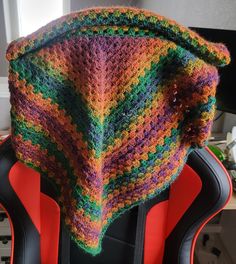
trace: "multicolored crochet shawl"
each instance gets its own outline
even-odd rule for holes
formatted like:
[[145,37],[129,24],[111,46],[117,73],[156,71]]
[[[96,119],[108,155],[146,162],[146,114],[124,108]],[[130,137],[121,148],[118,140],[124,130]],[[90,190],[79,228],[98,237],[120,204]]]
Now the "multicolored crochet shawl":
[[80,247],[94,255],[101,251],[101,242],[105,232],[111,222],[127,210],[157,195],[170,185],[179,174],[191,149],[204,146],[210,133],[214,112],[216,87],[219,81],[217,66],[227,65],[230,61],[229,53],[223,44],[216,44],[206,41],[194,32],[165,17],[140,9],[121,7],[111,8],[93,8],[70,14],[52,22],[34,33],[11,43],[6,56],[10,62],[9,81],[11,95],[12,143],[19,160],[50,178],[57,187],[58,193],[58,200],[64,220],[70,231],[72,237]]

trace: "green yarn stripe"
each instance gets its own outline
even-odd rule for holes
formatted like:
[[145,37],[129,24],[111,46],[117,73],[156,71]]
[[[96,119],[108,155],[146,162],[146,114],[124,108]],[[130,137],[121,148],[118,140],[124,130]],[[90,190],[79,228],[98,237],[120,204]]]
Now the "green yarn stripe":
[[[13,127],[14,125],[14,132],[13,130],[14,135],[20,135],[22,136],[24,141],[30,140],[31,141],[33,145],[35,145],[39,144],[41,149],[46,149],[48,152],[49,156],[55,156],[55,157],[61,164],[67,170],[69,178],[71,181],[71,186],[75,186],[76,181],[75,177],[73,173],[73,169],[70,166],[68,160],[67,160],[62,152],[58,150],[56,143],[54,143],[42,132],[37,131],[32,127],[27,126],[27,122],[23,121],[17,120],[13,112],[11,114],[12,122]],[[78,207],[83,206],[83,203],[88,204],[90,209],[85,213],[90,216],[93,220],[99,218],[98,213],[100,213],[100,206],[91,201],[89,197],[82,194],[82,190],[81,188],[77,186],[76,191],[77,191],[78,199]],[[44,142],[41,145],[40,142]],[[94,212],[98,212],[95,215]],[[89,213],[88,211],[90,211],[90,215]]]

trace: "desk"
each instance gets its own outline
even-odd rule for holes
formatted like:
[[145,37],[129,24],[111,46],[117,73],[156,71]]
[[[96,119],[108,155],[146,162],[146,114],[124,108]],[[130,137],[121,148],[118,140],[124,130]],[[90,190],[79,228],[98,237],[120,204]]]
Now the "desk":
[[230,200],[224,209],[225,210],[236,210],[236,194],[234,191]]

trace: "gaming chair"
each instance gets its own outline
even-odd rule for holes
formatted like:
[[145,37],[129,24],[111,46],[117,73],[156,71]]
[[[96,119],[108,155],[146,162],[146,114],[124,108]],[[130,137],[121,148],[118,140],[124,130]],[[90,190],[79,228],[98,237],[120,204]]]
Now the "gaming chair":
[[225,206],[231,195],[231,182],[225,169],[213,154],[207,148],[193,151],[190,155],[182,172],[172,186],[157,197],[131,209],[113,222],[107,231],[102,246],[102,253],[94,257],[84,252],[71,241],[68,233],[60,219],[60,209],[56,201],[57,192],[50,180],[40,175],[32,169],[25,166],[17,160],[11,145],[11,139],[9,136],[0,146],[0,203],[5,210],[10,220],[12,236],[12,245],[11,264],[78,264],[122,264],[143,264],[193,264],[194,248],[198,234],[206,223]]

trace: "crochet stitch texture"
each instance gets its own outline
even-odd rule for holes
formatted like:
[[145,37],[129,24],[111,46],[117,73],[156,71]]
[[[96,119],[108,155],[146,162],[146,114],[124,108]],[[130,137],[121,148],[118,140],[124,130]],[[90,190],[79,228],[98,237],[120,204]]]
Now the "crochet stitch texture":
[[9,81],[11,95],[12,143],[18,159],[51,179],[58,189],[58,199],[64,220],[70,231],[72,237],[80,247],[94,255],[101,251],[101,242],[108,225],[122,213],[148,199],[157,195],[171,184],[179,174],[191,150],[205,145],[210,132],[214,114],[216,87],[219,81],[217,67],[227,65],[230,61],[229,52],[223,44],[217,44],[206,41],[194,32],[165,17],[140,9],[122,7],[94,8],[70,14],[52,22],[34,33],[11,43],[6,56],[10,62]]

